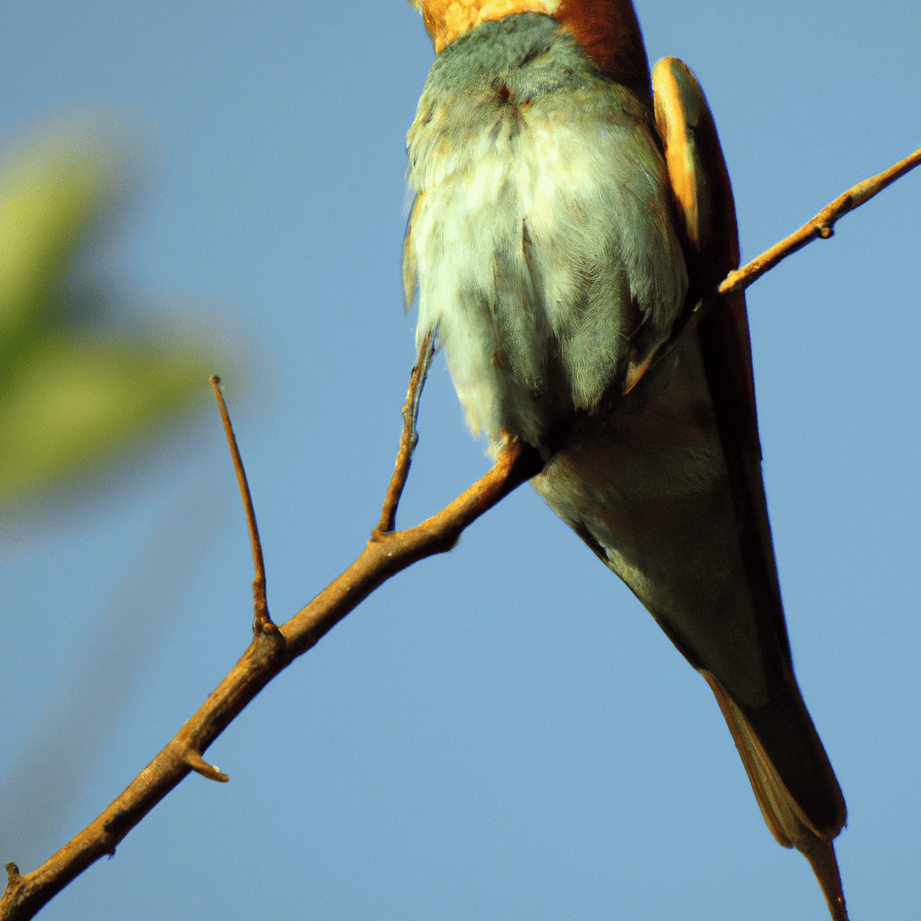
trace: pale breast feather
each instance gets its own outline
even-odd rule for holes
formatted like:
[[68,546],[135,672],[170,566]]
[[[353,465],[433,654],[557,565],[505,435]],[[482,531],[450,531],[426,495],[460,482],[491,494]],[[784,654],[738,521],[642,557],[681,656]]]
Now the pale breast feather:
[[416,194],[405,246],[404,267],[410,301],[418,284],[419,337],[436,328],[471,428],[496,440],[501,428],[539,445],[560,419],[595,406],[623,377],[633,341],[640,330],[664,338],[682,306],[688,284],[683,259],[667,213],[665,169],[648,110],[634,96],[597,73],[573,41],[549,17],[529,14],[498,23],[486,22],[438,55],[409,134],[409,181]]

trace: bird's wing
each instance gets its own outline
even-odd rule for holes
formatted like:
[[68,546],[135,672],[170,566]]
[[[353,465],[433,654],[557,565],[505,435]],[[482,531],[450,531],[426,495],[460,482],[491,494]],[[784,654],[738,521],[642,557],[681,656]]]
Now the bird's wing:
[[779,661],[766,669],[770,695],[766,707],[751,707],[732,699],[716,674],[700,669],[714,692],[734,738],[768,826],[780,843],[801,849],[813,865],[833,912],[845,918],[843,898],[831,841],[846,821],[844,798],[794,679],[763,487],[749,332],[744,296],[741,292],[721,297],[714,295],[719,282],[739,263],[739,249],[735,210],[727,171],[712,116],[695,76],[682,62],[668,57],[657,64],[653,76],[657,123],[665,145],[668,173],[686,240],[692,284],[703,301],[697,333],[716,424],[725,457],[737,516],[739,545],[760,634],[768,639],[765,648],[779,655]]
[[738,264],[738,242],[732,193],[712,118],[694,75],[681,63],[670,58],[655,68],[657,113],[690,279],[689,303],[673,341],[633,380],[628,377],[626,394],[610,410],[577,418],[569,435],[533,484],[549,504],[629,586],[688,660],[707,679],[723,711],[769,828],[781,844],[801,849],[813,865],[836,920],[846,918],[831,840],[845,823],[846,811],[840,788],[799,691],[793,671],[764,496],[748,328],[743,294],[716,297],[717,284]]

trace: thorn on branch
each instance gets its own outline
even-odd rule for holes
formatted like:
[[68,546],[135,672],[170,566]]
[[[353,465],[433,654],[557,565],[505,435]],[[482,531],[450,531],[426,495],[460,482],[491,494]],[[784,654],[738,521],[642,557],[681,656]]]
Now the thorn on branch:
[[238,445],[221,388],[220,377],[212,376],[210,380],[219,408],[246,516],[255,573],[253,584],[254,611],[253,632],[257,635],[264,633],[275,639],[283,639],[272,621],[267,605],[266,574],[264,560],[252,498]]
[[213,766],[204,761],[200,754],[196,751],[190,751],[186,754],[185,761],[190,768],[208,779],[223,783],[229,781],[229,775],[221,772],[217,766]]

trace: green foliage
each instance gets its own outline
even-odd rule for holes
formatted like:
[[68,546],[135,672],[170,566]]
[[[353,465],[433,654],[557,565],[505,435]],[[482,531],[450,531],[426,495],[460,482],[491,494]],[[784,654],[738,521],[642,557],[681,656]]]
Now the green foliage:
[[137,330],[118,323],[109,305],[111,287],[92,262],[93,248],[129,185],[125,160],[75,122],[42,135],[0,167],[0,507],[10,502],[32,504],[45,490],[75,473],[88,471],[153,426],[187,413],[207,390],[207,377],[215,371],[199,332],[179,334],[164,328]]

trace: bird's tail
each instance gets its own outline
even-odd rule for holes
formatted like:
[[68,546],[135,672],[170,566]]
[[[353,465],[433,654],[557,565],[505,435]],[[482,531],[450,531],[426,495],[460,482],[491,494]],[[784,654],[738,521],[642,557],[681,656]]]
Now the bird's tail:
[[820,828],[806,813],[791,793],[748,718],[722,688],[712,674],[701,669],[716,698],[736,745],[766,823],[777,841],[785,847],[796,847],[810,863],[821,887],[834,921],[848,921],[848,917],[833,842],[845,819],[844,801],[832,772],[831,777],[832,800],[840,800],[840,808],[834,811],[838,818],[830,824]]

